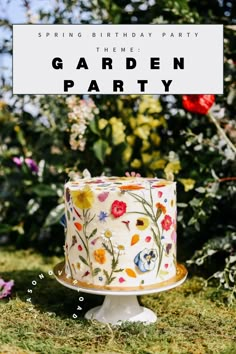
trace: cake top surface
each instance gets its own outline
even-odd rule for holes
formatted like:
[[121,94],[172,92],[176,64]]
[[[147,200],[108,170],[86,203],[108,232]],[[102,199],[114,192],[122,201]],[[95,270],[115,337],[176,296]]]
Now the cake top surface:
[[102,177],[82,178],[75,181],[70,181],[65,184],[65,187],[71,190],[75,190],[83,188],[87,186],[92,189],[99,190],[119,190],[123,191],[128,190],[133,190],[133,191],[137,190],[155,188],[159,188],[164,187],[168,185],[175,184],[175,182],[168,181],[163,179],[154,178],[134,177],[112,177],[100,176]]

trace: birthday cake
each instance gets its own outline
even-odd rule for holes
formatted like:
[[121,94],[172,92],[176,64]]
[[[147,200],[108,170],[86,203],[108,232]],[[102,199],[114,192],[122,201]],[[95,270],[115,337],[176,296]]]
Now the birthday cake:
[[76,181],[72,181],[65,184],[65,274],[78,282],[80,286],[102,289],[138,289],[152,286],[169,279],[176,275],[176,183],[155,178],[129,177],[103,177],[83,178]]

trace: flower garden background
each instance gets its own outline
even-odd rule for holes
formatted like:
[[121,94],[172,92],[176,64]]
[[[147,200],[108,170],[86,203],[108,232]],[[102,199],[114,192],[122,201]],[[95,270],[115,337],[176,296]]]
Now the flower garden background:
[[[177,181],[178,201],[178,256],[180,261],[187,261],[192,274],[201,274],[209,282],[213,281],[226,290],[225,300],[232,304],[236,295],[236,230],[235,226],[236,190],[236,120],[236,92],[235,79],[236,47],[235,3],[231,2],[222,5],[219,1],[203,2],[179,0],[137,2],[118,0],[111,2],[106,0],[90,2],[65,1],[57,0],[49,11],[42,9],[36,13],[31,12],[30,2],[22,0],[28,23],[142,23],[224,23],[224,78],[225,82],[224,95],[176,96],[171,95],[159,96],[65,96],[11,96],[11,80],[1,73],[0,111],[0,224],[0,246],[12,245],[16,248],[34,248],[45,254],[62,255],[64,239],[63,230],[59,222],[63,213],[63,188],[65,181],[87,168],[94,177],[101,174],[122,176],[127,171],[135,171],[144,176],[155,176]],[[6,34],[1,43],[0,53],[12,53],[10,36],[11,24],[2,13],[0,23]]]

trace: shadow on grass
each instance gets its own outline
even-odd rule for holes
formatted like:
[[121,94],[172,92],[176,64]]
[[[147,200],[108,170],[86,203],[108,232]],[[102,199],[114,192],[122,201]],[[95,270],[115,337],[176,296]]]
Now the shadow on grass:
[[[48,312],[53,313],[63,318],[72,318],[73,314],[77,314],[78,318],[83,318],[84,314],[91,308],[102,304],[104,297],[102,296],[93,295],[75,291],[65,287],[58,283],[53,275],[43,272],[39,269],[35,269],[33,270],[23,270],[7,272],[2,272],[1,275],[4,279],[13,279],[15,283],[12,295],[13,300],[16,296],[19,298],[30,306],[31,305],[28,299],[31,298],[31,301],[35,308],[41,312]],[[81,310],[76,309],[79,305],[83,309]],[[40,279],[39,275],[43,274],[44,278]],[[82,296],[85,301],[80,301]]]

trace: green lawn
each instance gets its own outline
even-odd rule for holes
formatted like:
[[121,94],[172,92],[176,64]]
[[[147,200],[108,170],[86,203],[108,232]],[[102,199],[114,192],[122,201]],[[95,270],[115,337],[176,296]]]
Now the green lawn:
[[[90,308],[101,303],[103,298],[91,295],[79,294],[60,285],[47,272],[62,259],[55,257],[45,257],[31,250],[23,251],[17,251],[4,247],[0,252],[0,276],[6,280],[15,279],[15,287],[11,300],[0,300],[0,353],[46,353],[105,353],[109,354],[118,353],[148,354],[171,353],[232,353],[236,353],[236,308],[228,308],[221,301],[214,288],[203,291],[201,287],[201,280],[197,278],[188,279],[185,284],[178,288],[167,292],[153,295],[142,296],[140,300],[142,304],[155,311],[159,317],[159,321],[155,324],[147,326],[140,324],[125,324],[119,327],[111,327],[110,325],[84,320],[82,316]],[[31,296],[33,307],[25,300]],[[79,299],[80,295],[84,295],[84,302],[80,304]],[[77,305],[81,305],[83,311],[77,311]],[[80,316],[76,319],[72,318],[74,312]],[[46,277],[43,279],[38,278],[41,273]],[[32,294],[27,294],[27,289],[32,289]],[[38,283],[34,286],[30,283],[34,280]]]

